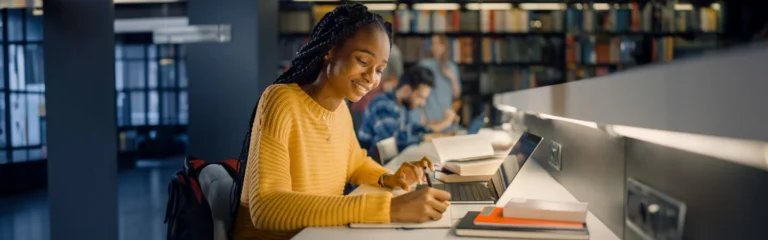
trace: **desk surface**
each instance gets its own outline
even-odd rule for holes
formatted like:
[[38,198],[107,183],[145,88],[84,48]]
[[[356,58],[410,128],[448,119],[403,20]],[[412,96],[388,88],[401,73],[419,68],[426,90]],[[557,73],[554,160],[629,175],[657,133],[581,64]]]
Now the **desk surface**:
[[[544,169],[535,160],[528,160],[507,190],[499,200],[497,206],[502,206],[512,198],[523,198],[562,201],[578,201],[566,189],[550,176],[548,172]],[[346,227],[333,227],[331,228],[308,228],[296,235],[294,239],[364,239],[368,240],[383,239],[391,240],[396,239],[466,239],[453,235],[453,229],[428,229],[408,230],[386,229],[353,229]],[[384,166],[395,172],[404,161],[415,161],[426,155],[432,159],[438,160],[432,144],[424,143],[420,145],[410,147]],[[590,212],[587,218],[587,224],[592,239],[607,240],[619,240],[617,236],[595,216]],[[453,204],[452,209],[452,217],[455,221],[459,219],[468,211],[479,211],[484,205],[471,205]],[[483,239],[481,238],[465,238],[469,239]]]

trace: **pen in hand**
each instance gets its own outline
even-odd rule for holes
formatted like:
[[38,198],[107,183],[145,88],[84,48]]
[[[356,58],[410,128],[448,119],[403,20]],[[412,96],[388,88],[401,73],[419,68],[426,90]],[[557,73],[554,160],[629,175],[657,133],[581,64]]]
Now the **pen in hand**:
[[427,170],[428,172],[428,168],[426,167],[424,167],[424,171],[423,169],[425,176],[426,174],[427,183],[429,187],[432,187],[431,177],[429,176]]

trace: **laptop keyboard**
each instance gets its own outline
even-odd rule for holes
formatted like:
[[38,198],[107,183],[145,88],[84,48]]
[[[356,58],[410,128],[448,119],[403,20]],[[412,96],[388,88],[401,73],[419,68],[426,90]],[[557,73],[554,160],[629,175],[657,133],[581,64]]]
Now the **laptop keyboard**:
[[[432,186],[434,188],[444,190],[451,193],[451,201],[491,201],[495,200],[486,186],[482,184],[437,184]],[[419,189],[426,187],[426,185],[420,185],[416,188]]]

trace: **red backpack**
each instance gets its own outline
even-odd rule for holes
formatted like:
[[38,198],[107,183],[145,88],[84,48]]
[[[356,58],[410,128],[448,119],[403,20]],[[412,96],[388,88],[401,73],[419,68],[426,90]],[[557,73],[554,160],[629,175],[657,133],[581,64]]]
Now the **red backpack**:
[[230,159],[219,162],[209,162],[189,156],[184,163],[184,168],[174,175],[169,185],[169,197],[166,209],[167,240],[186,239],[194,239],[209,240],[214,239],[214,230],[213,218],[210,205],[203,195],[199,179],[200,172],[206,167],[213,164],[222,165],[233,181],[230,191],[229,216],[231,226],[226,230],[228,239],[233,239],[233,232],[240,201],[250,143],[251,131],[257,111],[258,100],[253,110],[241,150],[240,156],[236,159]]
[[[209,240],[214,239],[214,220],[210,205],[203,193],[199,177],[202,170],[207,167],[213,165],[218,165],[222,166],[233,180],[232,187],[230,191],[230,219],[233,220],[236,212],[236,206],[239,205],[239,191],[235,190],[237,184],[233,184],[239,179],[240,162],[235,159],[226,160],[219,162],[206,162],[203,160],[192,157],[188,157],[184,162],[184,168],[174,174],[169,185],[168,192],[169,196],[166,208],[165,223],[167,223],[167,239],[171,240],[182,239],[194,239]],[[232,226],[227,231],[228,238],[232,239]]]

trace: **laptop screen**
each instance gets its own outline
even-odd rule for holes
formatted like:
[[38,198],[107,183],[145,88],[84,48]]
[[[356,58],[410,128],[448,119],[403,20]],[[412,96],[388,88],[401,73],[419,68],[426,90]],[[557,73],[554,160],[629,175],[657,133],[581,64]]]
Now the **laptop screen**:
[[504,160],[496,173],[491,180],[491,184],[490,188],[496,191],[497,197],[500,197],[511,183],[514,178],[522,167],[530,158],[536,148],[540,145],[542,138],[528,132],[524,132],[513,147],[508,157]]

